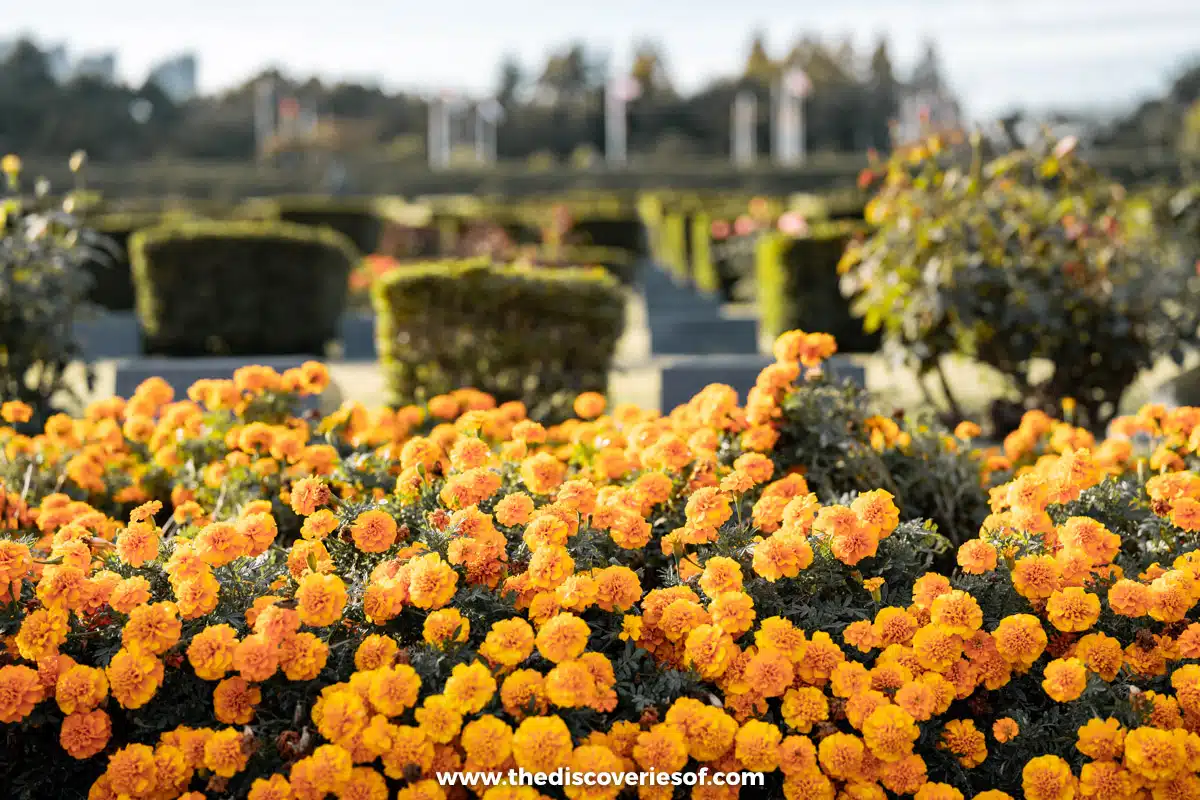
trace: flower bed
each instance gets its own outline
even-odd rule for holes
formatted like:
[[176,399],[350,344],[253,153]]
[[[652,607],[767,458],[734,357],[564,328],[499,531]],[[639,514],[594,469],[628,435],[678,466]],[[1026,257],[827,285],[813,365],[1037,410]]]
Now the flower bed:
[[[19,432],[30,409],[9,401],[0,433],[0,630],[8,647],[0,657],[0,781],[14,798],[435,798],[468,796],[436,782],[438,773],[758,771],[768,780],[742,796],[800,798],[1177,798],[1200,792],[1200,626],[1195,620],[1200,482],[1194,472],[1200,410],[1148,408],[1115,424],[1116,438],[1099,443],[1086,431],[1032,411],[995,451],[973,448],[970,423],[948,433],[916,421],[869,415],[855,389],[828,384],[818,365],[836,349],[829,336],[788,332],[743,408],[727,387],[712,386],[666,417],[580,395],[574,419],[548,428],[528,419],[522,406],[465,389],[397,410],[369,411],[353,404],[322,420],[295,417],[296,398],[323,390],[328,374],[315,362],[285,373],[245,367],[230,381],[201,381],[179,400],[159,381],[146,381],[131,398],[96,402],[81,419],[53,416],[40,431]],[[638,797],[733,798],[736,787],[642,785]],[[561,788],[500,786],[475,792],[488,800],[561,796]],[[567,787],[569,798],[616,798],[616,786]]]

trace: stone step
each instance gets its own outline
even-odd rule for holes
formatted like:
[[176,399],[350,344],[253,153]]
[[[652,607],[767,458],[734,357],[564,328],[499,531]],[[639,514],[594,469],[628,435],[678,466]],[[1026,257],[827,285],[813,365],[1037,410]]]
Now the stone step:
[[[714,383],[729,385],[737,391],[740,403],[744,403],[761,370],[775,361],[770,356],[714,354],[657,359],[657,370],[660,376],[659,407],[665,414],[687,402],[707,386]],[[835,357],[824,364],[826,373],[836,380],[849,380],[865,388],[866,370],[844,358]]]
[[142,342],[140,326],[134,311],[125,312],[105,311],[77,319],[72,324],[73,337],[80,348],[80,356],[86,361],[140,356],[142,350]]
[[656,355],[712,354],[734,354],[755,355],[759,354],[759,335],[757,319],[751,318],[723,318],[719,316],[674,315],[657,317],[651,316],[649,324],[651,354]]
[[377,358],[375,331],[375,317],[373,313],[365,312],[348,312],[343,314],[340,323],[340,335],[341,359],[348,361],[373,361]]

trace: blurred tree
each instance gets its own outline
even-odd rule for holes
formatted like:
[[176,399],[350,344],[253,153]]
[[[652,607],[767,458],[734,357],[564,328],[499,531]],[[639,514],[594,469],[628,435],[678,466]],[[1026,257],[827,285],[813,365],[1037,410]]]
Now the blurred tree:
[[643,96],[649,98],[665,95],[674,95],[674,90],[666,70],[663,55],[657,43],[650,41],[644,41],[635,46],[633,65],[631,69],[631,77],[638,82]]
[[868,74],[869,109],[866,125],[868,137],[868,146],[881,150],[888,150],[890,143],[889,122],[897,116],[899,108],[899,84],[895,75],[886,38],[880,38],[875,47],[870,60]]
[[500,65],[499,76],[495,93],[496,100],[506,109],[513,106],[523,85],[524,79],[523,72],[520,64],[512,54],[505,56]]
[[750,49],[743,72],[743,78],[765,84],[769,84],[779,73],[779,65],[772,60],[767,52],[765,44],[765,35],[761,32],[756,32],[752,38]]

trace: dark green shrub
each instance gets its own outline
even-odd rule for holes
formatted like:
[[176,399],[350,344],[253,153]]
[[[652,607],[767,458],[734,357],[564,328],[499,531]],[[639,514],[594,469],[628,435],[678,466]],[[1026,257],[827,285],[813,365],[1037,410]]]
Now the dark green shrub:
[[466,386],[492,393],[499,401],[520,400],[542,420],[568,414],[574,397],[582,391],[605,391],[612,360],[624,326],[625,297],[617,281],[604,270],[569,268],[551,270],[494,264],[484,259],[403,266],[388,272],[375,283],[372,293],[377,320],[377,345],[391,404],[410,404]]
[[150,354],[178,356],[323,354],[327,343],[336,337],[339,318],[345,304],[350,272],[358,255],[349,239],[331,230],[273,221],[194,221],[168,224],[135,233],[129,244],[145,351]]
[[621,248],[577,246],[566,245],[556,248],[548,248],[538,253],[534,261],[537,265],[546,267],[593,266],[601,266],[609,272],[623,285],[630,285],[635,281],[638,261],[628,250]]
[[128,253],[128,242],[133,233],[144,228],[154,227],[172,218],[185,219],[190,216],[182,212],[168,216],[156,211],[112,213],[85,218],[85,223],[102,238],[97,247],[92,248],[84,265],[93,280],[88,297],[90,302],[99,307],[111,311],[132,311],[135,307],[135,291]]
[[690,253],[691,274],[697,288],[704,292],[725,294],[725,287],[713,256],[711,232],[711,217],[707,212],[701,211],[692,215],[689,221]]
[[374,254],[379,243],[383,224],[373,200],[335,197],[280,197],[267,200],[257,200],[250,204],[251,214],[259,217],[315,227],[328,227],[347,237],[353,244],[360,254]]
[[807,236],[794,237],[775,231],[762,234],[758,239],[755,252],[757,291],[762,325],[772,338],[793,328],[834,334],[841,352],[872,352],[878,349],[881,339],[880,335],[864,333],[862,322],[851,314],[850,305],[839,290],[838,263],[856,229],[848,223],[829,223],[813,227]]
[[661,251],[658,257],[662,265],[668,269],[680,281],[687,279],[689,275],[688,252],[688,234],[686,217],[682,211],[669,211],[663,217],[661,232]]

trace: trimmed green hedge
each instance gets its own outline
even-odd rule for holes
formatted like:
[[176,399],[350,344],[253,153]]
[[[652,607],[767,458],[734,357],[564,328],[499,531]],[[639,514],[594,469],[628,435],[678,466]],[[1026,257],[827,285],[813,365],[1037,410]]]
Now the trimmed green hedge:
[[565,267],[581,267],[600,266],[607,270],[623,285],[630,285],[635,283],[638,259],[625,248],[575,246],[565,245],[554,248],[544,248],[536,256],[535,263],[540,266],[560,268]]
[[339,319],[346,302],[349,274],[358,257],[352,242],[335,231],[282,222],[250,221],[193,221],[168,224],[136,232],[129,243],[145,352],[149,354],[177,356],[231,355],[323,355],[326,345],[337,336]]
[[88,297],[89,301],[106,310],[122,312],[135,310],[135,290],[128,252],[129,239],[138,230],[156,226],[167,221],[187,219],[191,216],[183,212],[164,213],[155,211],[111,213],[83,216],[84,225],[102,240],[91,245],[91,251],[84,265],[93,280]]
[[689,223],[691,275],[697,288],[704,292],[726,294],[724,285],[713,258],[711,232],[711,216],[706,212],[700,211],[691,216]]
[[789,330],[798,329],[835,335],[841,352],[874,352],[881,344],[880,334],[868,334],[863,331],[862,321],[851,314],[849,301],[841,295],[837,266],[847,244],[859,228],[849,223],[829,223],[814,227],[806,237],[794,238],[776,231],[763,234],[758,240],[755,255],[758,299],[763,329],[773,338]]
[[251,201],[246,207],[249,214],[255,218],[276,220],[313,227],[328,227],[348,238],[360,254],[371,254],[376,252],[384,225],[373,198],[361,198],[286,196]]
[[625,295],[617,281],[603,269],[544,269],[494,264],[482,259],[403,266],[384,275],[373,286],[372,297],[377,319],[377,347],[391,403],[400,407],[464,386],[492,393],[499,401],[520,400],[539,419],[556,419],[568,413],[574,397],[584,391],[606,391],[608,375],[624,325]]

